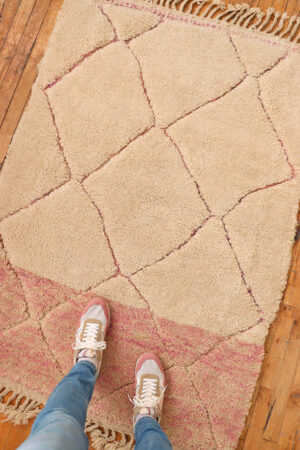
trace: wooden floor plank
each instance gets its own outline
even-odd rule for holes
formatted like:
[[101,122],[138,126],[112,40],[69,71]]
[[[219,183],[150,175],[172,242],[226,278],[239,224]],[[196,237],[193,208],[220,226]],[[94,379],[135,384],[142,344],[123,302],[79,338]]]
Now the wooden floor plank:
[[12,61],[7,71],[1,87],[0,88],[0,96],[1,100],[0,107],[0,127],[2,124],[6,113],[21,75],[31,52],[32,47],[42,24],[51,0],[37,0],[31,15],[28,21],[21,39]]
[[3,161],[14,132],[16,128],[29,96],[32,85],[37,75],[37,66],[42,56],[47,45],[48,38],[54,25],[58,10],[59,10],[64,0],[52,0],[51,5],[48,10],[43,23],[28,60],[8,109],[0,130],[0,166]]
[[21,0],[9,0],[4,3],[3,6],[1,13],[1,17],[0,38],[0,48],[1,48],[8,32],[10,28],[12,22],[18,9]]
[[246,436],[243,449],[248,450],[259,449],[259,444],[263,437],[264,427],[266,423],[270,407],[274,392],[269,389],[264,387],[260,387],[256,401],[253,414],[253,418],[251,422],[251,427],[250,427]]
[[296,245],[297,247],[295,252],[294,257],[293,263],[289,278],[288,285],[284,299],[284,304],[292,307],[296,308],[300,307],[300,241],[297,241]]
[[1,414],[0,415],[0,450],[5,449],[8,436],[12,427],[12,424],[8,422],[4,422],[5,418],[5,416]]
[[288,397],[287,406],[284,413],[284,417],[279,437],[278,444],[279,448],[290,450],[292,450],[295,442],[297,438],[298,426],[300,419],[300,358],[298,358],[297,366],[292,384],[290,390]]
[[292,329],[294,321],[295,310],[288,306],[283,305],[278,316],[270,351],[267,353],[263,362],[261,385],[270,389],[274,389],[282,367],[286,350],[289,344],[289,339]]
[[21,0],[21,2],[16,13],[9,30],[4,40],[2,47],[0,51],[0,86],[1,86],[6,75],[9,66],[17,48],[29,18],[36,0]]
[[298,316],[294,322],[288,342],[288,346],[284,356],[284,359],[282,365],[282,369],[277,379],[277,382],[270,410],[270,414],[264,432],[263,439],[277,443],[279,439],[284,416],[297,367],[300,351],[300,321]]
[[26,440],[30,433],[31,427],[34,420],[35,419],[30,419],[29,424],[25,425],[11,426],[10,431],[6,441],[5,446],[3,450],[16,450],[18,446],[19,446]]

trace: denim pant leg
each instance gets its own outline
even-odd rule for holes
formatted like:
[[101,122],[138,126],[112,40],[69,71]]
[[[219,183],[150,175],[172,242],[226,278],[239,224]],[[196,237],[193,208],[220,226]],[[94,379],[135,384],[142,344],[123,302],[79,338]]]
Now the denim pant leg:
[[172,446],[168,438],[162,429],[159,423],[153,418],[149,416],[147,416],[137,421],[135,428],[135,439],[136,443],[135,446],[135,450],[172,450]]
[[89,446],[89,442],[84,430],[88,405],[92,395],[96,379],[95,375],[96,369],[94,365],[87,361],[83,361],[76,364],[57,386],[49,398],[45,406],[41,411],[33,424],[31,432],[28,438],[18,449],[25,450],[87,450]]

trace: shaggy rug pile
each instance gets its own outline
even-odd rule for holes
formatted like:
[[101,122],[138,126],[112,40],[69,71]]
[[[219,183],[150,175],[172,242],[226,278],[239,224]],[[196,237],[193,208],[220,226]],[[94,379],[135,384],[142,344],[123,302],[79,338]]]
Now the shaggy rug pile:
[[18,424],[37,414],[38,408],[72,364],[72,344],[78,316],[88,301],[97,295],[109,298],[112,318],[101,374],[89,410],[87,425],[96,448],[132,448],[132,406],[126,395],[133,392],[134,362],[144,350],[156,351],[164,363],[168,386],[162,424],[176,449],[234,449],[242,430],[263,357],[265,336],[277,310],[286,283],[300,194],[299,171],[300,57],[297,43],[241,26],[242,15],[233,23],[192,15],[141,1],[121,1],[65,0],[40,68],[30,100],[13,139],[0,176],[0,296],[0,318],[1,398],[11,389],[17,402],[1,403],[0,410]]

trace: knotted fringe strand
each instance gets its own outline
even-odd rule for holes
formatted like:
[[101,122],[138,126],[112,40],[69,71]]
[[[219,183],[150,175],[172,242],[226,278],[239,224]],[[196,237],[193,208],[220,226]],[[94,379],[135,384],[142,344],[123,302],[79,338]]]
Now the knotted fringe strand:
[[247,4],[225,5],[224,1],[220,0],[215,0],[211,1],[207,0],[144,0],[150,3],[154,3],[167,9],[176,10],[184,14],[211,19],[220,22],[224,22],[244,28],[247,28],[283,38],[287,38],[287,40],[295,42],[300,42],[300,17],[292,16],[290,18],[286,12],[281,14],[272,7],[269,7],[265,13],[261,11],[259,7],[251,7]]
[[[133,435],[126,434],[122,432],[112,430],[102,425],[100,426],[93,422],[89,421],[86,426],[85,431],[90,434],[91,439],[93,447],[97,450],[114,450],[116,449],[129,450],[133,449],[134,444],[134,440]],[[118,441],[117,438],[117,433],[118,435]]]
[[[36,400],[28,398],[26,395],[13,392],[13,390],[5,387],[0,388],[0,411],[5,417],[4,421],[10,421],[17,425],[22,424],[27,424],[29,419],[36,416],[40,411],[40,407],[41,403]],[[8,393],[12,393],[10,397],[4,402],[5,397]]]

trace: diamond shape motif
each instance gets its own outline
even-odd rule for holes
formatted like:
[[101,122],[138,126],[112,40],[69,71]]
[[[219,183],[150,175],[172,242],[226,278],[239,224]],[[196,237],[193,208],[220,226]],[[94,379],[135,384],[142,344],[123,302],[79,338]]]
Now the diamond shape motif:
[[258,98],[258,88],[255,80],[247,78],[242,84],[217,101],[209,104],[187,116],[169,128],[168,132],[179,146],[189,167],[199,184],[201,191],[209,206],[215,214],[222,215],[235,205],[241,198],[253,190],[290,178],[292,174],[284,153],[272,126],[265,113]]
[[259,76],[266,70],[270,68],[277,63],[279,59],[285,55],[287,47],[278,45],[270,45],[270,43],[262,39],[250,38],[238,32],[231,32],[231,37],[244,64],[248,75],[255,76]]
[[30,207],[4,220],[0,226],[4,243],[9,252],[12,264],[33,272],[39,275],[75,289],[86,289],[113,275],[115,268],[113,259],[110,250],[106,241],[98,212],[78,182],[70,182]]
[[295,227],[298,208],[298,203],[294,200],[300,195],[296,180],[251,194],[224,218],[229,237],[247,280],[258,303],[264,312],[264,317],[269,321],[273,321],[286,284],[286,279],[290,263],[290,247],[282,245],[283,241],[293,243],[295,232]]
[[161,130],[153,129],[129,145],[126,149],[104,167],[93,174],[85,180],[84,185],[102,213],[108,234],[117,259],[123,272],[129,274],[144,266],[152,263],[166,254],[186,240],[203,221],[208,215],[206,208],[199,196],[195,185],[183,165],[180,156],[175,148]]
[[26,113],[22,116],[6,158],[5,163],[1,169],[0,178],[0,218],[3,218],[12,213],[28,205],[35,200],[61,185],[69,179],[69,172],[58,144],[56,132],[44,92],[34,88],[28,105],[26,108]]
[[142,86],[138,65],[134,57],[123,42],[112,44],[86,58],[80,65],[52,87],[47,90],[56,120],[65,154],[73,175],[78,178],[84,177],[103,164],[114,154],[136,137],[153,125],[153,116]]
[[124,40],[128,40],[143,33],[158,24],[160,20],[156,15],[151,12],[144,11],[144,10],[132,7],[132,8],[107,3],[103,3],[102,7],[104,11],[110,18],[117,32],[118,38]]
[[[153,266],[147,267],[132,277],[134,282],[145,297],[153,310],[158,316],[183,324],[197,326],[205,330],[225,336],[235,333],[252,325],[258,320],[258,314],[255,306],[242,281],[238,267],[228,243],[221,223],[216,218],[211,218],[206,223],[184,246]],[[230,290],[224,291],[224,285],[230,285]]]
[[[261,96],[267,112],[284,144],[291,163],[294,167],[299,179],[300,167],[300,127],[296,126],[300,113],[300,58],[298,52],[292,52],[285,60],[280,62],[276,67],[270,71],[265,73],[259,80],[259,84],[261,89]],[[289,82],[286,81],[288,78]]]
[[63,5],[55,24],[55,32],[51,35],[48,46],[39,68],[38,82],[44,87],[49,83],[53,82],[58,77],[63,75],[75,65],[82,57],[95,49],[106,45],[114,39],[114,31],[106,16],[100,10],[99,5],[93,0],[89,0],[74,2],[71,0],[64,0]]
[[[234,49],[228,37],[224,31],[202,27],[170,20],[160,25],[156,28],[136,38],[129,44],[140,61],[146,88],[154,110],[157,124],[163,128],[194,108],[223,94],[240,81],[244,75],[244,70],[237,57]],[[230,70],[224,70],[230,63]]]

